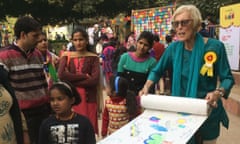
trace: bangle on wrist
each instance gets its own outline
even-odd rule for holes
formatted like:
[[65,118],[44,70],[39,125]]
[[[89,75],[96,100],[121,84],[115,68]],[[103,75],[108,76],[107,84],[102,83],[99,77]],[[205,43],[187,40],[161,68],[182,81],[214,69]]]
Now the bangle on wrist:
[[215,90],[221,98],[222,97],[224,96],[224,89],[222,88],[216,88],[216,90]]

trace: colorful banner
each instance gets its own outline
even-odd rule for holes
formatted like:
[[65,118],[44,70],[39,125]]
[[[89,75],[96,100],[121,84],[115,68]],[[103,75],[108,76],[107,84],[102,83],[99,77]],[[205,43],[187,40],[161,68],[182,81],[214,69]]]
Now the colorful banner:
[[231,25],[239,27],[240,25],[240,11],[239,13],[240,8],[240,4],[233,4],[235,5],[231,5],[223,7],[220,8],[220,26],[224,28],[230,27]]
[[154,8],[139,10],[132,10],[131,23],[132,21],[132,29],[135,33],[137,37],[142,31],[150,31],[155,34],[157,34],[160,36],[160,40],[161,42],[165,42],[165,38],[166,34],[168,34],[171,28],[171,18],[173,11],[173,6],[170,6],[166,7],[162,7]]
[[240,14],[239,12],[240,8],[240,4],[233,4],[235,5],[231,5],[223,7],[220,8],[220,23],[219,36],[219,40],[223,42],[226,48],[226,50],[227,54],[231,69],[234,70],[239,70],[239,64],[240,58],[239,54],[240,50]]

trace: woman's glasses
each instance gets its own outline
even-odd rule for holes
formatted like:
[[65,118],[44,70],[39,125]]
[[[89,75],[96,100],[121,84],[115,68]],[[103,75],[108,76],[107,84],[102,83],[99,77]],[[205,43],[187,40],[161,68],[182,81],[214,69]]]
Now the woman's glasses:
[[184,27],[188,25],[192,20],[193,19],[187,19],[185,20],[177,21],[173,21],[172,24],[173,27],[176,28],[179,26],[180,23],[182,27]]

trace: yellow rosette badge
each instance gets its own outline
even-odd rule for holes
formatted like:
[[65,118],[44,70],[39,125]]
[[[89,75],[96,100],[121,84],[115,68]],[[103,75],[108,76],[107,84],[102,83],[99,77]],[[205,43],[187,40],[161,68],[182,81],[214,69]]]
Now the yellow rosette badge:
[[200,71],[200,73],[204,76],[207,72],[207,76],[212,77],[213,75],[213,63],[216,62],[217,58],[217,56],[215,52],[207,52],[204,56],[205,63],[202,67]]

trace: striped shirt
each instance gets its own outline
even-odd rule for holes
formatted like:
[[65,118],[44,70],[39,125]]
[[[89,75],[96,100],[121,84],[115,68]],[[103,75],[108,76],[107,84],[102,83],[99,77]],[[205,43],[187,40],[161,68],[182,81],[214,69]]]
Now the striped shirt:
[[15,45],[10,45],[0,51],[0,65],[4,65],[3,66],[9,73],[9,77],[12,87],[13,87],[21,109],[27,109],[39,106],[46,103],[48,100],[47,93],[46,95],[47,89],[47,83],[43,70],[43,61],[41,53],[37,50],[34,49],[28,52],[28,54],[24,53],[20,48]]

